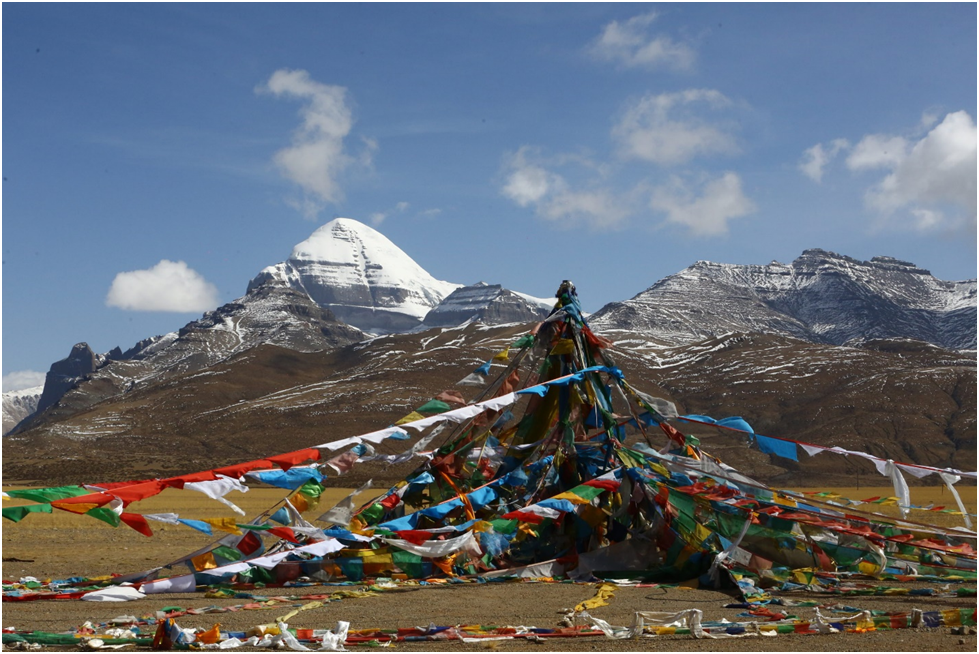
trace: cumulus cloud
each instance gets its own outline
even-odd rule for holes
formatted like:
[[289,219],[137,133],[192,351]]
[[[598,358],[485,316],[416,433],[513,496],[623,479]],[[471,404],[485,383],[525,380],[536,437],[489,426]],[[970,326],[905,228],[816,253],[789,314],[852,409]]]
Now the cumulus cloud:
[[907,157],[908,152],[908,141],[904,138],[899,136],[869,135],[863,138],[853,149],[847,158],[846,163],[847,167],[852,170],[868,170],[894,167]]
[[46,373],[30,370],[23,370],[21,371],[13,371],[2,376],[2,391],[7,392],[31,388],[44,385]]
[[804,152],[803,158],[799,165],[799,169],[808,177],[817,183],[821,183],[825,167],[843,150],[849,147],[849,142],[845,139],[836,139],[828,144],[828,146],[824,148],[823,144],[817,144]]
[[132,311],[176,312],[183,313],[207,311],[216,307],[219,301],[218,289],[182,261],[175,262],[164,259],[150,269],[121,272],[117,274],[112,283],[106,298],[106,305]]
[[540,217],[551,221],[566,220],[583,223],[598,228],[619,227],[631,213],[627,203],[617,194],[608,189],[592,186],[583,190],[573,190],[563,176],[545,168],[546,162],[537,162],[538,152],[525,146],[511,157],[506,165],[505,179],[501,190],[502,194],[522,207],[532,206]]
[[949,113],[939,122],[937,115],[928,112],[923,115],[916,135],[868,134],[852,147],[843,139],[835,140],[828,153],[820,144],[806,151],[799,169],[816,182],[820,181],[823,169],[838,152],[849,149],[845,162],[847,169],[858,175],[883,171],[885,176],[868,188],[864,195],[865,205],[880,215],[883,223],[902,225],[921,231],[947,230],[968,227],[975,231],[977,210],[977,126],[971,115],[964,111]]
[[677,176],[672,177],[669,184],[655,188],[649,206],[655,211],[665,213],[668,222],[684,226],[694,236],[718,236],[728,233],[728,222],[733,219],[745,216],[755,211],[755,204],[743,194],[740,176],[732,172],[726,172],[719,178],[705,181],[699,195]]
[[695,113],[696,108],[705,106],[715,110],[731,105],[731,101],[718,91],[707,89],[690,89],[681,92],[647,95],[627,108],[623,116],[613,128],[612,136],[618,145],[620,156],[626,159],[637,159],[665,166],[684,163],[697,156],[713,154],[731,154],[737,152],[738,148],[734,138],[719,127],[704,120]]
[[[341,175],[355,160],[344,150],[344,140],[349,134],[354,123],[351,109],[347,102],[347,90],[343,87],[324,84],[312,79],[306,70],[279,69],[257,91],[270,93],[276,96],[299,100],[304,103],[300,111],[302,122],[293,134],[291,145],[276,152],[273,159],[282,175],[299,186],[304,194],[302,201],[290,202],[294,207],[300,210],[309,218],[314,218],[325,205],[338,203],[343,196],[339,180]],[[376,140],[364,139],[364,150],[359,159],[361,164],[369,166],[377,146]]]
[[668,68],[676,70],[685,70],[692,67],[697,54],[689,45],[675,41],[668,36],[660,34],[653,36],[649,34],[649,28],[658,16],[654,11],[631,18],[623,22],[613,21],[606,25],[599,36],[589,46],[588,51],[592,56],[600,60],[613,62],[628,68],[645,68],[649,69]]
[[823,168],[841,151],[849,150],[845,160],[846,168],[856,175],[884,171],[884,177],[867,189],[864,196],[865,206],[881,216],[881,224],[902,225],[921,232],[958,229],[966,226],[975,231],[977,210],[977,133],[975,121],[965,110],[946,114],[939,123],[939,113],[925,112],[911,135],[875,134],[864,135],[852,148],[845,139],[834,140],[828,152],[819,144],[805,151],[799,170],[815,181],[821,181]]

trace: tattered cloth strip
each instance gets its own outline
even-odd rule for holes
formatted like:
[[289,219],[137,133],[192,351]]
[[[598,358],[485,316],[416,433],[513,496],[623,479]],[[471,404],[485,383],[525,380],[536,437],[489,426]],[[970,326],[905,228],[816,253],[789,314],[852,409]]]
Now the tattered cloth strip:
[[[247,632],[228,632],[213,628],[181,629],[171,616],[159,622],[157,632],[160,642],[183,648],[195,643],[207,643],[220,649],[228,649],[246,645],[263,648],[287,648],[305,651],[309,649],[303,643],[334,651],[340,650],[343,646],[369,643],[412,642],[455,640],[466,642],[528,638],[533,639],[604,636],[615,639],[645,638],[688,635],[695,638],[772,637],[782,634],[802,635],[857,634],[906,628],[927,629],[976,625],[976,608],[971,607],[936,611],[884,612],[859,611],[850,615],[826,618],[817,607],[815,620],[810,621],[791,618],[765,621],[721,622],[704,621],[701,609],[687,609],[672,613],[643,611],[635,612],[631,626],[614,626],[585,612],[574,616],[589,623],[591,627],[573,626],[548,629],[544,628],[517,626],[498,627],[477,625],[437,626],[395,629],[376,628],[349,630],[349,624],[341,621],[334,630],[291,628],[281,619],[275,626],[261,625],[249,631],[262,634],[248,638]],[[103,635],[86,627],[74,633],[54,634],[43,632],[4,632],[3,645],[25,642],[59,646],[78,644],[80,636],[93,637]],[[114,638],[121,630],[104,629],[106,643],[148,645],[150,639],[138,637],[130,630],[132,637]],[[291,618],[300,612],[286,614]]]

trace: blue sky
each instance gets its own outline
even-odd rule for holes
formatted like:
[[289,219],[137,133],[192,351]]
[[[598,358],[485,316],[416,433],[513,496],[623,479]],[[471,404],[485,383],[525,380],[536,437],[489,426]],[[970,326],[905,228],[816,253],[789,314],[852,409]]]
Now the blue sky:
[[[318,226],[339,215],[360,220],[383,232],[437,278],[466,284],[481,280],[541,296],[549,296],[564,277],[574,279],[587,311],[626,298],[700,259],[734,263],[790,262],[806,248],[819,247],[862,259],[884,254],[912,261],[949,281],[976,277],[976,6],[972,4],[464,4],[207,4],[3,4],[3,390],[25,384],[82,340],[100,352],[177,329],[209,309],[240,296],[259,269],[281,261]],[[134,304],[113,283],[119,273],[133,271],[173,281],[154,306]]]

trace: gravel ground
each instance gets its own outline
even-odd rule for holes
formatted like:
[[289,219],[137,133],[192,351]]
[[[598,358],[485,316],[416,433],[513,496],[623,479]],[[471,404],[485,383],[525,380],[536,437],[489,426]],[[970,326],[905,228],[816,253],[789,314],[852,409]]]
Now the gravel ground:
[[[471,624],[557,627],[564,610],[596,594],[594,585],[527,583],[504,583],[500,584],[408,587],[366,598],[347,598],[297,614],[289,622],[295,628],[333,628],[338,620],[346,620],[355,629]],[[396,648],[408,651],[481,651],[494,648],[503,651],[658,651],[976,651],[976,636],[954,636],[948,627],[933,629],[909,629],[860,634],[810,635],[781,634],[777,636],[699,641],[689,636],[666,636],[630,641],[593,637],[552,639],[539,643],[527,640],[497,641],[470,644],[457,641],[396,644]],[[76,628],[88,620],[101,623],[119,615],[145,615],[167,606],[194,608],[243,604],[243,599],[207,599],[202,594],[158,595],[127,603],[99,603],[76,601],[7,602],[3,606],[3,626],[57,632]],[[737,616],[743,610],[722,608],[736,599],[718,590],[659,588],[618,588],[609,605],[592,610],[592,614],[615,625],[630,625],[635,611],[677,611],[687,608],[701,608],[705,620],[759,620]],[[223,631],[241,631],[270,622],[295,608],[293,604],[280,604],[275,608],[176,618],[181,627],[210,627],[219,622]],[[974,598],[847,597],[845,604],[861,609],[901,611],[976,607]],[[350,587],[310,587],[298,589],[262,589],[255,593],[268,596],[284,594],[325,594]],[[813,608],[784,607],[790,613],[804,619],[816,616]],[[793,599],[816,599],[830,605],[837,602],[838,596],[791,595]]]

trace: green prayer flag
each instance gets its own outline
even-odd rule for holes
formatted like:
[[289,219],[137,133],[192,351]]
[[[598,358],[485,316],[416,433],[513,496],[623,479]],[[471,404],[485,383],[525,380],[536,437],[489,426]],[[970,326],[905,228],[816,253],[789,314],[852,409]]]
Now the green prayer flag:
[[119,515],[110,509],[103,507],[97,507],[86,512],[85,514],[107,523],[114,527],[118,527],[120,523],[120,519]]
[[433,399],[415,410],[416,412],[427,415],[441,414],[450,410],[451,409],[450,405],[442,401]]
[[313,479],[310,479],[298,489],[298,492],[312,498],[318,498],[326,488],[324,486]]
[[229,561],[238,561],[243,557],[242,553],[237,549],[225,546],[220,546],[211,551],[213,554]]
[[78,496],[89,494],[93,492],[80,486],[67,486],[32,489],[25,489],[6,491],[7,495],[12,498],[24,499],[41,503],[56,501]]
[[33,505],[22,506],[2,508],[2,517],[17,523],[30,513],[36,512],[47,513],[52,513],[52,508],[50,504],[37,504]]
[[510,348],[524,348],[529,346],[533,344],[536,337],[532,334],[526,334],[515,341],[511,344]]

